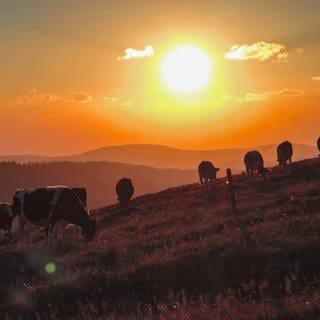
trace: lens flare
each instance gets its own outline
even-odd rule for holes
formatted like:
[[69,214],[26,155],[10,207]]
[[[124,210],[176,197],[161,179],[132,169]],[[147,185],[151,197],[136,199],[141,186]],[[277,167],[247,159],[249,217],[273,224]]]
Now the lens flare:
[[53,274],[56,270],[56,265],[54,263],[50,262],[51,263],[47,263],[45,266],[45,271],[49,274]]

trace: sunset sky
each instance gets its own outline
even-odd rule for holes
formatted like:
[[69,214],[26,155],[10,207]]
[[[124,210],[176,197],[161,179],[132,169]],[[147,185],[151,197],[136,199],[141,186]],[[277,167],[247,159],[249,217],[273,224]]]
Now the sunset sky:
[[[41,154],[54,155],[69,154],[109,145],[136,143],[153,143],[191,149],[209,149],[259,145],[279,142],[284,139],[301,143],[314,144],[320,133],[320,0],[277,0],[261,1],[239,0],[158,1],[136,0],[0,0],[0,65],[1,69],[0,86],[0,154]],[[197,91],[187,91],[190,80],[192,86],[198,85],[196,76],[188,80],[188,74],[199,72],[199,88]],[[164,62],[178,48],[191,48],[179,55],[165,66]],[[179,91],[169,81],[175,77]],[[184,53],[190,54],[190,59],[184,59]],[[175,66],[184,63],[181,70]]]

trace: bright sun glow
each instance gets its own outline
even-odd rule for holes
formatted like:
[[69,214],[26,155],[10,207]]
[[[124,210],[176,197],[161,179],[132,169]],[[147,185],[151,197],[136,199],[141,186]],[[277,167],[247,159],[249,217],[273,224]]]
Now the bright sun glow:
[[184,93],[193,92],[205,88],[209,81],[211,73],[212,65],[211,59],[209,57],[204,51],[196,47],[188,45],[184,45],[176,48],[166,55],[161,65],[161,73],[168,87],[174,91]]

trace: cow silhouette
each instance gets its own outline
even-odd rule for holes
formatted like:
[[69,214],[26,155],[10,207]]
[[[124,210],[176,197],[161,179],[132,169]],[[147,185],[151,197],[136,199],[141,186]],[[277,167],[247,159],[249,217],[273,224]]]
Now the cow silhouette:
[[219,168],[215,168],[213,164],[209,161],[203,161],[199,164],[198,169],[199,177],[201,185],[202,184],[206,184],[209,182],[213,183],[212,182],[216,179],[216,172],[220,170]]
[[293,152],[292,144],[288,141],[285,141],[278,145],[277,150],[277,161],[279,162],[279,166],[281,167],[285,167],[288,161],[291,165]]
[[118,201],[119,201],[121,207],[126,207],[134,193],[134,187],[131,180],[127,178],[121,178],[116,185],[116,192],[118,197]]
[[256,173],[260,176],[262,176],[265,180],[266,176],[266,170],[264,167],[264,161],[262,156],[260,152],[256,150],[252,150],[254,151],[249,151],[245,154],[244,159],[244,160],[247,176],[251,177]]

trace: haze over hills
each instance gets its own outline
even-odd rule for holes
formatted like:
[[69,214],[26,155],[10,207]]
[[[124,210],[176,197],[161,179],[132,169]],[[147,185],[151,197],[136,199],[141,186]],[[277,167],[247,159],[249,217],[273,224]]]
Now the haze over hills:
[[33,155],[29,155],[25,154],[27,155],[8,155],[0,156],[0,161],[14,161],[20,163],[34,162],[38,162],[51,161],[51,159],[49,156]]
[[[249,148],[214,149],[210,150],[190,150],[174,148],[160,145],[136,144],[129,145],[109,146],[84,152],[79,154],[55,157],[39,156],[1,156],[0,161],[34,162],[35,161],[61,161],[63,160],[80,162],[91,161],[106,161],[144,165],[159,168],[170,168],[195,169],[201,160],[210,160],[217,166],[223,168],[230,167],[237,172],[243,171],[243,155],[249,150],[255,149],[260,151],[264,158],[266,166],[271,166],[276,165],[276,144],[265,145]],[[301,160],[314,157],[318,154],[316,146],[300,144],[293,144],[294,152],[293,157],[293,161]]]
[[106,162],[107,161],[83,162],[74,162],[62,161],[60,162],[53,162],[31,163],[20,164],[11,162],[0,162],[0,202],[11,202],[13,195],[17,189],[24,188],[33,188],[44,187],[50,185],[65,185],[71,187],[81,186],[86,187],[88,196],[88,208],[95,208],[116,202],[117,198],[115,190],[115,186],[118,180],[124,177],[129,177],[133,182],[135,189],[134,197],[140,195],[158,191],[171,187],[199,181],[195,170],[165,169],[153,168],[145,166]]

